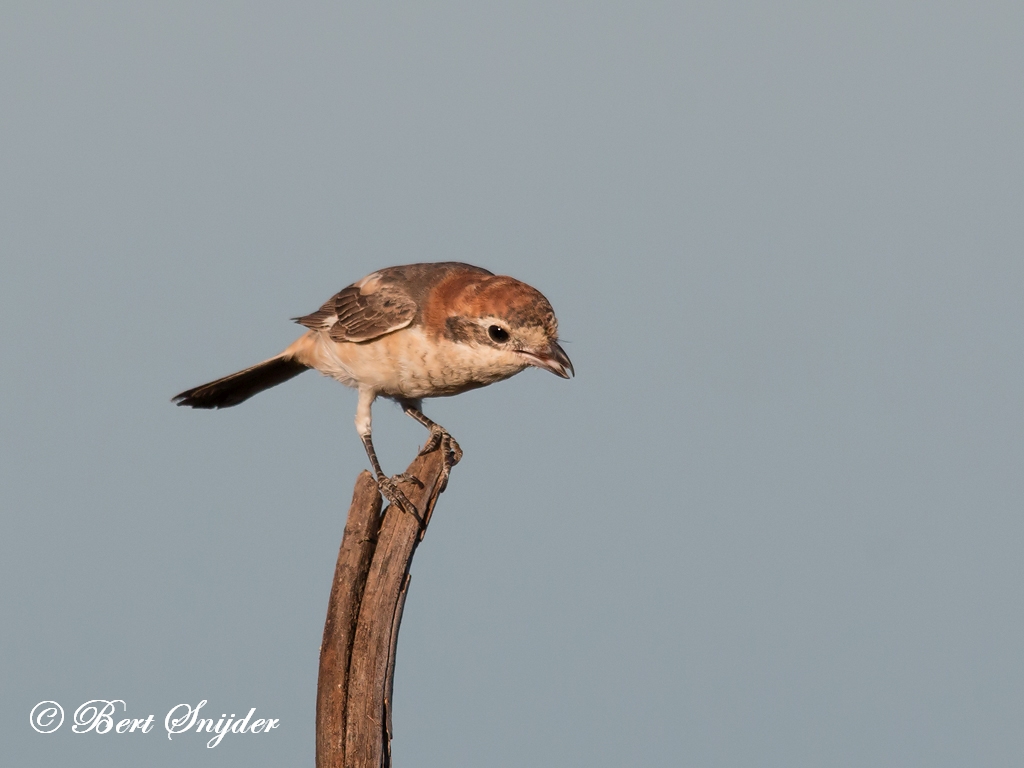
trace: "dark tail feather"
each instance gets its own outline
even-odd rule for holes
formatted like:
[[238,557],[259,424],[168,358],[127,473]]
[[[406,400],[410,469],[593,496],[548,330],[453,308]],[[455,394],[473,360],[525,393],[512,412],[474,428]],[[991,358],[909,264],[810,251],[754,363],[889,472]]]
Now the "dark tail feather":
[[171,400],[178,405],[202,409],[211,409],[231,407],[244,401],[264,390],[282,383],[307,370],[306,366],[289,357],[276,357],[249,368],[178,394]]

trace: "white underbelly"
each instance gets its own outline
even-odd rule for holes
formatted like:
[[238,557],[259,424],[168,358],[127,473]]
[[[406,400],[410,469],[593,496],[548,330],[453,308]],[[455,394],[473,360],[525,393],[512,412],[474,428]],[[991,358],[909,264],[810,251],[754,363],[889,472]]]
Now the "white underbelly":
[[526,367],[525,360],[513,353],[475,345],[459,344],[446,340],[427,340],[421,328],[407,328],[365,343],[335,342],[322,332],[317,332],[311,361],[316,370],[348,386],[371,390],[380,395],[413,399],[451,395],[508,378]]

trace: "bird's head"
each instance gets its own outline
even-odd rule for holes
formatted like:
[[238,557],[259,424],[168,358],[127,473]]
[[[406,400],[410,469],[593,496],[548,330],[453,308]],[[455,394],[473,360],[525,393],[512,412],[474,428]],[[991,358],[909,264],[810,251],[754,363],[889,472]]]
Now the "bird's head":
[[445,320],[445,334],[453,341],[474,345],[485,358],[496,366],[515,368],[510,373],[532,366],[544,369],[566,379],[575,374],[572,363],[558,342],[557,320],[549,302],[539,291],[513,278],[504,276],[488,276],[462,286],[450,306],[452,310]]

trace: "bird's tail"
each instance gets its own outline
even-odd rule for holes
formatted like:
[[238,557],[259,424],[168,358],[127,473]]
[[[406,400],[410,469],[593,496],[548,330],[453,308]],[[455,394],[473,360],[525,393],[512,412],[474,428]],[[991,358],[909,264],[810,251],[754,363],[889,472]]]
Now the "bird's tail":
[[244,401],[264,390],[282,383],[307,370],[307,366],[299,362],[287,352],[251,367],[219,379],[185,391],[171,399],[178,405],[202,409],[211,409],[231,407]]

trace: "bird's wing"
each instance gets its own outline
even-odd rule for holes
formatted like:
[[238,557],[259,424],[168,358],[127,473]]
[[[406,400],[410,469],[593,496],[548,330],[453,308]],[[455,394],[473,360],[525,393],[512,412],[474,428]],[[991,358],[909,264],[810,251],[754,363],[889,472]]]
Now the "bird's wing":
[[318,311],[306,316],[295,318],[296,322],[315,330],[325,330],[334,341],[359,342],[368,341],[408,326],[414,319],[416,312],[416,302],[403,283],[388,278],[382,271],[374,273],[341,291],[326,302]]

